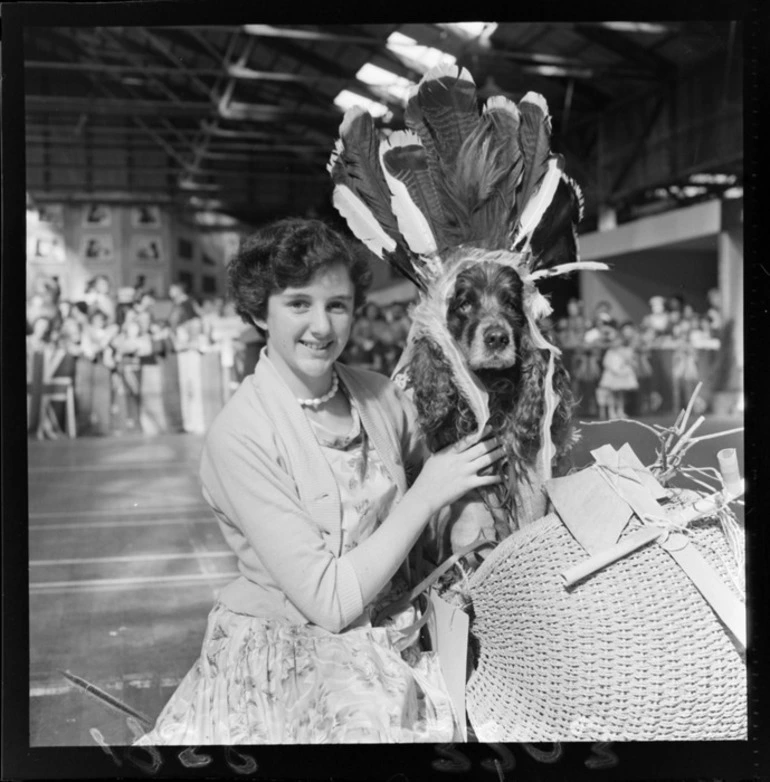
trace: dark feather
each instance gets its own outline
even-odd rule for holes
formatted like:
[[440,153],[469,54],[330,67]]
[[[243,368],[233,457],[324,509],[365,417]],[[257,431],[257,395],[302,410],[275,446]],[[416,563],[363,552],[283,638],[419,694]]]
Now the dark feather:
[[412,254],[404,248],[403,243],[398,243],[395,252],[384,252],[384,260],[406,278],[417,286],[423,293],[427,292],[427,287],[426,282],[422,275],[418,272],[419,265]]
[[516,185],[521,175],[523,160],[515,133],[516,117],[500,109],[485,112],[473,133],[465,141],[458,156],[452,181],[454,198],[465,203],[464,213],[468,214],[465,241],[493,248],[505,246],[507,237],[512,233],[512,216],[515,212],[516,196]]
[[340,128],[340,138],[342,146],[337,155],[332,157],[330,164],[330,172],[334,184],[345,184],[358,196],[371,211],[384,231],[397,242],[400,237],[396,219],[391,207],[391,195],[379,164],[379,140],[376,133],[372,116],[362,109],[351,109],[346,113]]
[[547,105],[544,111],[540,101],[545,102],[540,95],[536,97],[541,101],[521,100],[518,105],[521,117],[519,132],[519,141],[523,157],[524,172],[519,192],[519,211],[523,210],[547,170],[547,163],[550,152],[550,119],[547,114]]
[[445,68],[437,68],[428,72],[419,85],[418,94],[419,106],[422,120],[433,140],[439,158],[445,166],[452,166],[464,141],[478,124],[479,118],[476,96],[476,87],[467,71],[460,71],[458,75],[450,75]]
[[331,158],[329,168],[333,184],[346,184],[371,211],[382,228],[396,243],[397,247],[393,253],[385,253],[386,260],[404,276],[424,291],[425,283],[418,271],[422,264],[408,248],[398,228],[397,221],[391,207],[391,194],[379,162],[379,140],[376,133],[372,116],[362,109],[355,108],[347,111],[340,127],[341,150]]
[[437,191],[430,174],[426,150],[423,146],[413,144],[405,146],[395,146],[384,153],[383,160],[389,173],[405,185],[411,198],[426,218],[439,247],[444,246],[442,212]]
[[578,261],[577,226],[581,218],[582,210],[582,193],[573,180],[563,175],[552,201],[534,232],[531,241],[531,248],[534,259],[532,271],[558,264],[570,263]]

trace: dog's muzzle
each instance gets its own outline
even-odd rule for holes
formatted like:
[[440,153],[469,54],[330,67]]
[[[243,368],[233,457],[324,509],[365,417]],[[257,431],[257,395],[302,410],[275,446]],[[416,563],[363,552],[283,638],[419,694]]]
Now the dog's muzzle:
[[468,354],[469,363],[472,369],[504,369],[512,367],[516,361],[515,339],[510,326],[504,322],[497,321],[490,323],[482,324],[475,334]]

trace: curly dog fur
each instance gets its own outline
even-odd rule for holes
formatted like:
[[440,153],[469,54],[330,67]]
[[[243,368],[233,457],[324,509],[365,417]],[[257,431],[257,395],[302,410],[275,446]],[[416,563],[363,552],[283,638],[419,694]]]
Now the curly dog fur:
[[[545,397],[544,387],[550,352],[535,347],[529,334],[524,313],[521,281],[514,269],[487,262],[478,264],[459,275],[448,305],[447,324],[471,368],[489,393],[490,427],[503,440],[507,458],[498,463],[497,469],[503,476],[504,495],[498,499],[512,512],[516,510],[517,487],[535,465],[540,446]],[[455,385],[450,366],[438,347],[426,336],[415,341],[409,372],[414,401],[430,450],[437,451],[476,430],[476,420],[467,402]],[[551,435],[555,448],[554,471],[558,474],[565,466],[565,458],[573,443],[572,411],[574,404],[568,374],[557,357],[554,370],[554,387],[559,399],[551,427]]]

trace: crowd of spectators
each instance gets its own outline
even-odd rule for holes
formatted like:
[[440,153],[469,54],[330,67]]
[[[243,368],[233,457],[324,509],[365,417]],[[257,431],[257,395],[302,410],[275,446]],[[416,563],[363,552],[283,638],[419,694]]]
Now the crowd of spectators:
[[610,302],[602,301],[597,304],[591,316],[587,316],[582,301],[573,298],[567,304],[567,315],[550,325],[554,342],[565,351],[573,384],[579,396],[588,402],[588,412],[604,419],[622,418],[626,416],[629,401],[633,401],[633,413],[642,415],[655,412],[661,405],[660,380],[653,366],[653,352],[670,351],[672,402],[674,410],[687,401],[701,378],[702,372],[698,365],[698,350],[720,350],[723,327],[719,291],[713,288],[708,295],[708,310],[698,314],[681,295],[650,297],[649,311],[639,323],[615,318]]
[[[89,281],[80,297],[64,301],[56,278],[39,278],[27,303],[28,390],[37,376],[38,383],[75,382],[89,385],[88,398],[108,399],[111,413],[121,401],[124,409],[119,429],[140,429],[141,368],[167,356],[192,350],[201,353],[218,352],[226,397],[254,367],[265,338],[258,330],[243,323],[229,301],[214,297],[196,301],[182,283],[171,284],[167,297],[159,299],[140,277],[133,287],[113,291],[108,279],[100,274]],[[649,313],[638,323],[616,319],[608,302],[600,302],[588,317],[580,300],[570,299],[566,316],[544,325],[547,335],[563,350],[577,396],[584,400],[583,413],[609,419],[655,412],[662,399],[656,384],[653,354],[656,349],[671,349],[674,409],[688,398],[701,376],[696,360],[697,349],[718,349],[723,326],[718,291],[709,292],[709,309],[700,315],[679,296],[652,296]],[[396,302],[384,306],[369,301],[356,320],[350,341],[340,360],[391,375],[405,347],[411,323],[408,303]],[[66,411],[61,404],[49,404],[41,415],[32,416],[31,433],[41,437],[57,437],[65,427]],[[87,420],[78,414],[77,434],[115,432],[90,402]]]
[[[116,433],[123,430],[140,429],[141,368],[168,356],[192,350],[202,353],[216,352],[220,359],[227,396],[253,369],[264,341],[262,333],[243,322],[230,302],[218,297],[195,299],[181,282],[170,285],[167,297],[159,298],[154,291],[147,289],[141,276],[133,287],[113,290],[107,277],[99,274],[88,282],[82,295],[68,301],[62,297],[58,279],[39,277],[27,302],[28,393],[33,388],[37,361],[37,385],[70,379],[79,408],[89,407],[87,421],[78,409],[77,434]],[[392,372],[406,343],[410,322],[405,304],[396,303],[384,307],[370,302],[355,322],[353,335],[341,360],[387,374]],[[32,416],[31,433],[40,437],[58,437],[67,427],[65,404],[46,404],[42,414]],[[82,404],[85,398],[109,399],[109,417],[104,405]],[[114,420],[119,407],[123,407],[118,424]]]

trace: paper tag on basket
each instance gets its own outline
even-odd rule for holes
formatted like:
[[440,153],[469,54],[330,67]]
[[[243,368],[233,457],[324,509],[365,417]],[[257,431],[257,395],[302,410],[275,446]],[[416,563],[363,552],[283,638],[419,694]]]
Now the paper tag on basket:
[[616,543],[632,515],[632,511],[628,504],[615,492],[597,470],[591,467],[569,476],[549,480],[544,485],[556,512],[576,540],[588,553],[592,555],[612,546]]
[[465,690],[467,670],[467,655],[469,628],[469,617],[462,609],[451,605],[438,596],[435,590],[431,589],[428,598],[433,606],[432,616],[427,624],[433,648],[437,652],[441,668],[448,691],[455,707],[461,732],[462,741],[467,741],[467,735],[465,711]]
[[626,446],[618,451],[608,444],[590,452],[596,461],[596,469],[601,470],[603,478],[640,518],[661,516],[664,512],[656,497],[666,496],[663,489],[651,473],[640,463],[631,449]]

